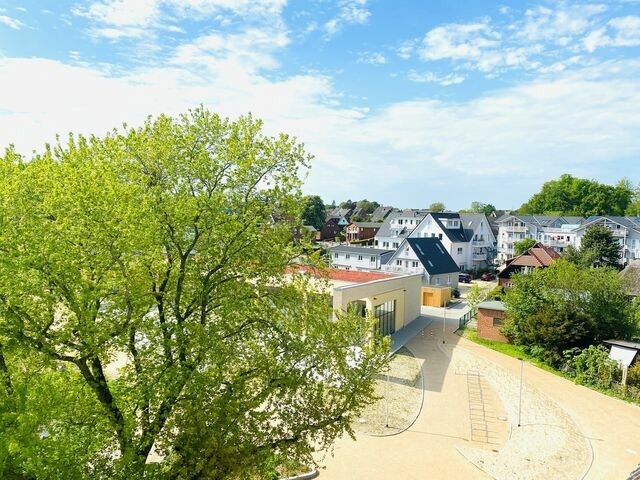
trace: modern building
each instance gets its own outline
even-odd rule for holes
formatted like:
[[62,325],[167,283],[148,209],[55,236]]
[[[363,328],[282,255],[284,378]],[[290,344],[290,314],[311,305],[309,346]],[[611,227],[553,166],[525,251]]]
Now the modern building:
[[424,285],[439,285],[457,287],[459,267],[438,238],[428,237],[430,238],[408,238],[404,240],[388,261],[382,268],[383,271],[400,274],[422,274]]
[[382,224],[375,236],[375,241],[374,245],[379,248],[388,249],[397,249],[405,238],[415,229],[422,219],[426,216],[428,212],[421,210],[402,210],[404,211],[390,213]]
[[393,254],[393,250],[388,250],[365,247],[345,245],[330,247],[329,253],[332,266],[336,268],[350,270],[371,271],[380,270],[382,266],[386,264]]

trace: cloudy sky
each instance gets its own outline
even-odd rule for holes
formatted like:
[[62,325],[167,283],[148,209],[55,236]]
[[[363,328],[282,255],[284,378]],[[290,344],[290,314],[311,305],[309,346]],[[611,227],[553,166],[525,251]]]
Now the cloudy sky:
[[541,184],[564,173],[612,184],[624,177],[640,183],[640,0],[614,0],[598,3],[449,0],[262,0],[0,0],[0,149],[12,143],[26,155],[68,132],[102,134],[124,122],[138,125],[148,115],[163,113],[174,115],[201,104],[227,117],[250,113],[264,120],[267,133],[288,132],[304,143],[315,158],[304,190],[319,195],[327,202],[366,198],[399,207],[424,207],[439,200],[451,209],[468,207],[473,200],[493,204],[499,208],[516,208],[540,189]]

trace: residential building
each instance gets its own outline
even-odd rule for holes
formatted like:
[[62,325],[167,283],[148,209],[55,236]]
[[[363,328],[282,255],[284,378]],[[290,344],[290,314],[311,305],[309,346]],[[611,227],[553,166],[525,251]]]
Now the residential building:
[[345,229],[345,238],[348,243],[361,243],[369,241],[373,244],[375,235],[380,230],[381,223],[367,222],[351,222]]
[[611,230],[614,238],[617,240],[620,246],[621,262],[624,266],[633,260],[640,259],[640,218],[636,217],[604,216],[593,216],[586,219],[576,230],[576,248],[580,248],[582,239],[588,228],[594,225],[601,225]]
[[407,238],[403,240],[400,246],[393,254],[387,263],[382,266],[383,271],[401,274],[415,274],[419,273],[423,275],[423,284],[428,285],[441,285],[457,287],[459,267],[438,238],[428,237],[430,238]]
[[640,297],[640,260],[631,260],[619,274],[620,277],[626,292],[631,297]]
[[338,224],[334,219],[328,219],[325,223],[321,228],[316,234],[316,240],[320,241],[325,240],[333,240],[341,233],[341,228]]
[[350,223],[350,218],[352,213],[352,209],[346,208],[335,208],[327,211],[326,218],[328,220],[332,219],[342,228],[346,226]]
[[495,238],[486,215],[482,214],[462,214],[451,212],[430,212],[409,235],[409,238],[438,238],[456,263],[460,271],[485,269],[492,265],[495,254]]
[[506,214],[495,222],[498,226],[497,249],[498,262],[503,263],[515,256],[514,243],[528,238],[534,240],[554,249],[559,254],[569,245],[575,245],[579,234],[578,229],[585,221],[583,217],[565,216],[533,215]]
[[500,286],[511,287],[511,276],[515,273],[528,273],[535,269],[548,267],[552,262],[561,257],[558,253],[550,247],[545,246],[540,243],[537,243],[522,254],[507,261],[507,265],[498,275],[498,283]]
[[477,331],[478,337],[500,342],[507,343],[508,339],[500,332],[506,316],[506,307],[502,301],[482,301],[477,306]]
[[366,247],[343,245],[330,247],[329,253],[332,266],[336,268],[351,270],[362,270],[367,271],[376,270],[380,270],[382,266],[388,262],[394,251]]
[[428,212],[421,210],[403,210],[403,211],[390,213],[382,224],[375,236],[375,241],[374,245],[379,248],[388,249],[397,249],[405,238],[407,237],[426,215]]
[[378,206],[372,213],[370,217],[370,221],[380,223],[386,219],[386,217],[395,209],[391,206]]

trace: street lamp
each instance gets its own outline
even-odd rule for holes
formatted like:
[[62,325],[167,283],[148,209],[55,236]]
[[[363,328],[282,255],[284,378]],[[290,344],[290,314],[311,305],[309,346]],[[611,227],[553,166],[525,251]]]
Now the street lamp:
[[523,365],[524,363],[522,358],[518,358],[520,361],[521,368],[520,369],[520,380],[519,399],[518,420],[518,427],[522,426],[521,425],[521,414],[522,398],[523,376]]
[[445,302],[443,313],[443,338],[442,340],[444,345],[445,342],[445,335],[446,317],[446,313],[447,305]]

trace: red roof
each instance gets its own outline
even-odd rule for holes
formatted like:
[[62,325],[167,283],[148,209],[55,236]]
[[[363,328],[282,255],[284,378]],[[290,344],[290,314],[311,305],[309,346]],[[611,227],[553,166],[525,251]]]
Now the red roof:
[[[332,280],[344,281],[356,283],[363,283],[376,280],[391,278],[395,277],[395,275],[376,272],[371,272],[347,270],[329,268],[323,269],[319,269],[307,266],[299,266],[297,270],[308,272],[312,275],[317,277],[326,278]],[[294,270],[291,267],[289,271]]]
[[512,260],[509,265],[518,266],[547,267],[556,259],[560,257],[560,255],[552,249],[539,243],[537,243],[521,255]]

